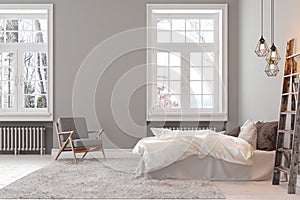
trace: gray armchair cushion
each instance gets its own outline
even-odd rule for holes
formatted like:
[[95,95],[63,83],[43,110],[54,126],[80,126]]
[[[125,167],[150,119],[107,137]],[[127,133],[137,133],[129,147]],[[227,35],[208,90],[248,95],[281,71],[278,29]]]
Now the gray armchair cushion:
[[85,138],[87,139],[77,139],[73,140],[73,144],[75,148],[84,147],[101,147],[102,145],[102,140],[95,139],[91,139]]
[[[75,131],[74,135],[73,135],[72,139],[87,138],[88,138],[88,131],[86,122],[85,118],[81,117],[75,117],[77,118],[69,117],[63,117],[58,119],[58,124],[59,130],[60,132],[71,131]],[[60,135],[60,139],[63,143],[68,137],[68,135],[63,134],[65,135]]]

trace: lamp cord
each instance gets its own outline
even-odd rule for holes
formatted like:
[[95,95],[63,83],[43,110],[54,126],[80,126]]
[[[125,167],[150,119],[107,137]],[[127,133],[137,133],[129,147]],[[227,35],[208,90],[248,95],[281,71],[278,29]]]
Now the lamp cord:
[[273,45],[274,43],[274,0],[271,0],[271,39]]
[[263,13],[263,0],[261,0],[261,34],[263,37],[263,22],[264,18]]

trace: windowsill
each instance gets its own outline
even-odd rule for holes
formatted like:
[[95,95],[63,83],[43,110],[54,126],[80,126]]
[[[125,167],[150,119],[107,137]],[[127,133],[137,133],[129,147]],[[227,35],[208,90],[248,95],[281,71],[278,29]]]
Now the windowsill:
[[147,121],[227,121],[228,119],[228,114],[226,113],[191,113],[183,114],[173,113],[169,114],[159,113],[152,113],[147,116]]
[[0,114],[0,122],[11,121],[25,121],[23,122],[30,121],[46,121],[44,122],[50,121],[48,122],[53,121],[53,114],[51,113],[7,113],[3,114]]

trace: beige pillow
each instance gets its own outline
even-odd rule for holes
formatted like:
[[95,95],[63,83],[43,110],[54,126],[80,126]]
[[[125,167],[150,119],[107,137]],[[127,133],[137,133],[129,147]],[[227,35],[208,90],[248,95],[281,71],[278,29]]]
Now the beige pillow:
[[248,120],[242,125],[241,130],[238,136],[238,137],[243,139],[249,143],[253,148],[254,149],[258,148],[257,147],[257,130],[255,124],[256,123],[250,120]]

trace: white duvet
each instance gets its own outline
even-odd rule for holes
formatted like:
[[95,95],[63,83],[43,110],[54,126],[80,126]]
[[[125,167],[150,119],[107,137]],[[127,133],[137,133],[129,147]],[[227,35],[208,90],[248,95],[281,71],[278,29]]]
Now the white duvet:
[[218,159],[221,159],[233,163],[248,165],[252,164],[253,149],[249,143],[240,138],[224,135],[218,132],[207,130],[190,132],[180,131],[173,131],[170,133],[160,136],[149,137],[141,139],[135,146],[132,152],[141,156],[144,162],[145,171],[148,172],[163,168],[175,162],[186,158],[192,155],[199,155],[199,159],[205,156],[212,156]]

